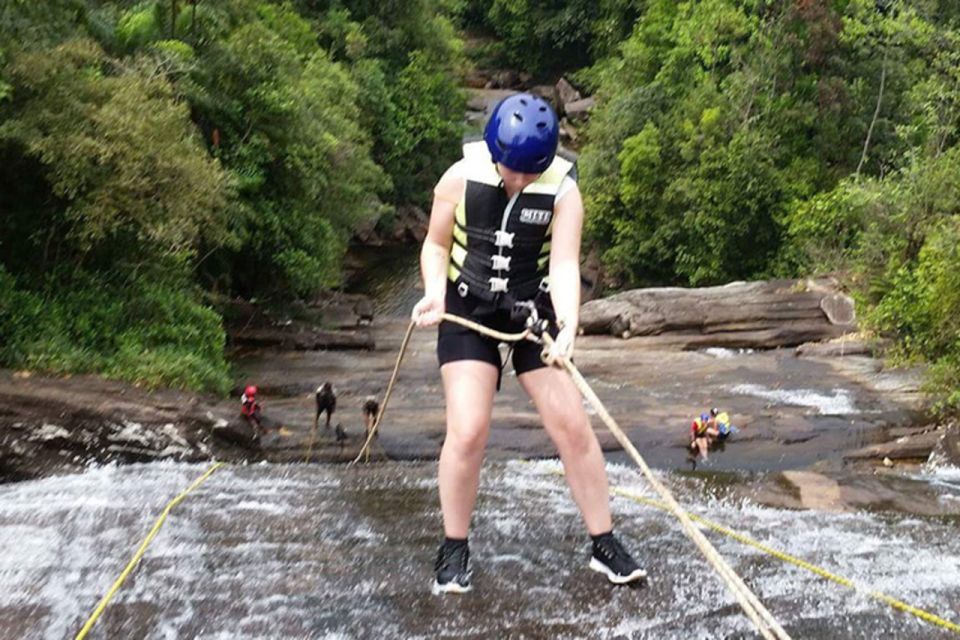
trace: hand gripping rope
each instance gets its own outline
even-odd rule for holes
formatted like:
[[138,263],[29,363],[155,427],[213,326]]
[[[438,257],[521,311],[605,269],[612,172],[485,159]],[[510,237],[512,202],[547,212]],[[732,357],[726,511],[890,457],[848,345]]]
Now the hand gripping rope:
[[[557,360],[569,374],[580,392],[591,404],[613,435],[640,468],[643,474],[661,497],[669,510],[679,521],[684,532],[694,543],[720,576],[761,635],[768,640],[789,640],[790,637],[734,570],[727,563],[679,505],[665,486],[658,480],[637,450],[606,410],[602,403],[573,364],[568,358],[561,358]],[[544,357],[554,341],[547,331],[547,322],[538,317],[534,308],[527,307],[527,327],[523,332],[509,334],[491,330],[479,324],[452,314],[443,313],[443,320],[456,323],[503,342],[516,342],[527,339],[544,345]],[[360,452],[351,464],[355,464],[365,455],[369,456],[368,449],[378,427],[394,385],[404,353],[415,325],[411,321],[405,336],[381,407],[373,426]]]

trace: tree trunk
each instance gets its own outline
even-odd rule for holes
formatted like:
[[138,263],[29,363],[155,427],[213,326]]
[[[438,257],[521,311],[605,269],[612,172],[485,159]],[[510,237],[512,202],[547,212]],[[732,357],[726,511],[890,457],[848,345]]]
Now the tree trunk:
[[869,147],[874,129],[881,109],[885,86],[885,80],[887,72],[887,64],[888,54],[885,48],[883,58],[880,85],[875,110],[866,137],[861,157],[855,175],[858,180],[862,169],[867,159]]

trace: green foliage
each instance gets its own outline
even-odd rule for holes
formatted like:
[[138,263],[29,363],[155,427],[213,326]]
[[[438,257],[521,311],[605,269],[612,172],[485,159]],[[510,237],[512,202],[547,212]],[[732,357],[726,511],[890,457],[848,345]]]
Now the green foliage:
[[435,0],[377,3],[353,0],[339,3],[300,3],[311,6],[304,14],[322,16],[322,42],[336,59],[349,63],[352,77],[359,87],[358,101],[363,125],[373,136],[373,158],[389,174],[389,187],[380,193],[394,205],[414,204],[423,207],[429,204],[433,184],[445,168],[459,156],[464,105],[464,98],[456,88],[464,64],[461,42],[443,8],[443,3]]
[[960,63],[955,11],[938,2],[892,3],[884,10],[871,0],[841,2],[761,3],[746,0],[648,1],[632,32],[613,55],[577,76],[595,86],[600,106],[592,113],[580,166],[588,216],[588,235],[601,251],[612,284],[705,284],[740,278],[832,272],[846,276],[868,326],[895,339],[898,358],[932,363],[929,385],[943,410],[960,410],[957,382],[960,377],[960,270],[956,269],[960,204]]
[[77,34],[82,29],[85,15],[91,2],[87,0],[47,0],[40,2],[33,0],[6,0],[0,4],[0,50],[5,49],[9,51],[47,46]]
[[182,276],[183,269],[174,264],[165,272],[142,272],[132,281],[118,274],[58,273],[44,289],[36,291],[19,288],[11,275],[0,267],[0,332],[5,338],[0,347],[0,360],[6,366],[30,369],[53,373],[94,372],[152,387],[163,385],[194,389],[209,389],[224,393],[231,387],[223,354],[224,334],[218,314],[201,304]]
[[424,51],[411,53],[407,66],[401,71],[391,92],[394,107],[392,113],[395,130],[391,146],[384,155],[384,165],[395,181],[395,192],[401,202],[414,202],[423,206],[428,205],[430,189],[444,169],[460,156],[461,123],[464,105],[464,99],[460,92],[449,83],[442,67],[433,62]]
[[846,180],[838,184],[834,190],[820,193],[808,200],[801,202],[783,218],[786,240],[779,259],[779,270],[786,274],[807,272],[814,269],[827,272],[849,270],[853,263],[850,251],[872,212],[882,205],[883,194],[876,180],[870,179],[864,181]]
[[425,204],[433,181],[458,152],[463,98],[455,88],[462,65],[462,48],[443,0],[417,0],[413,2],[225,0],[216,3],[157,0],[56,0],[46,3],[11,0],[0,7],[0,200],[0,363],[56,371],[94,371],[151,384],[174,384],[197,388],[224,389],[223,333],[217,315],[199,303],[198,281],[221,293],[273,298],[277,302],[339,284],[342,257],[352,233],[396,205]]
[[455,9],[461,25],[468,29],[494,34],[498,40],[475,54],[482,57],[485,64],[507,64],[535,74],[541,74],[575,69],[586,65],[610,53],[620,41],[629,34],[634,21],[645,4],[639,0],[480,0],[460,3]]
[[[305,22],[287,9],[272,11],[272,17],[286,26],[281,34],[260,21],[247,24],[201,54],[185,88],[201,120],[218,132],[220,143],[216,151],[238,185],[242,247],[232,255],[232,276],[236,289],[251,295],[261,287],[277,292],[307,293],[338,282],[340,261],[350,229],[379,213],[378,193],[386,192],[389,184],[370,156],[370,135],[361,128],[357,99],[358,90],[346,69],[315,46],[308,56],[301,38]],[[295,33],[295,41],[287,40],[284,34]]]
[[870,312],[868,319],[879,330],[897,338],[897,353],[908,359],[918,358],[934,363],[926,386],[935,398],[938,410],[960,412],[960,394],[957,383],[960,378],[960,271],[956,266],[960,257],[960,224],[955,213],[949,218],[942,220],[929,230],[919,254],[915,260],[906,261],[886,274],[889,279],[889,289]]
[[138,61],[128,70],[114,70],[102,50],[90,40],[72,40],[48,52],[23,54],[8,69],[17,89],[9,109],[10,117],[0,128],[0,143],[14,144],[41,165],[52,195],[64,203],[62,222],[68,232],[58,239],[69,256],[79,257],[109,245],[110,260],[116,260],[119,251],[136,262],[153,255],[174,255],[194,252],[200,243],[219,243],[227,240],[225,217],[227,178],[216,161],[208,157],[197,138],[186,105],[175,100],[171,86],[162,76],[150,76],[151,63]]
[[125,12],[120,18],[116,27],[115,37],[120,46],[128,50],[143,46],[161,37],[164,25],[164,15],[158,2],[144,2]]
[[914,160],[911,165],[884,179],[848,180],[808,201],[789,216],[788,243],[802,270],[838,271],[847,274],[860,303],[862,315],[868,327],[895,340],[894,357],[899,360],[931,362],[932,366],[927,385],[942,410],[960,411],[960,400],[953,385],[960,375],[960,271],[956,267],[960,258],[960,147],[953,147],[941,156]]
[[[952,40],[908,6],[883,15],[872,2],[760,4],[743,0],[710,0],[680,3],[657,0],[648,3],[631,36],[621,44],[619,54],[595,66],[589,75],[597,84],[602,106],[592,116],[582,164],[591,235],[604,248],[607,266],[620,282],[668,282],[701,284],[789,271],[807,260],[807,249],[816,246],[829,254],[844,239],[830,236],[830,221],[817,216],[837,208],[813,196],[830,191],[847,174],[882,175],[901,165],[919,139],[941,150],[955,138],[957,113],[945,87],[955,87],[951,53],[933,55],[940,44]],[[621,152],[652,126],[656,131],[661,155],[655,165],[626,168]]]
[[19,88],[14,101],[14,115],[0,129],[0,139],[16,142],[42,163],[53,194],[67,203],[66,217],[81,250],[90,250],[100,243],[120,237],[135,239],[139,245],[130,249],[175,253],[193,250],[199,241],[220,242],[225,234],[224,216],[226,177],[217,163],[205,154],[194,133],[186,106],[174,100],[171,87],[165,80],[134,72],[108,76],[107,60],[94,43],[80,40],[67,43],[48,53],[23,55],[11,66],[11,75]]

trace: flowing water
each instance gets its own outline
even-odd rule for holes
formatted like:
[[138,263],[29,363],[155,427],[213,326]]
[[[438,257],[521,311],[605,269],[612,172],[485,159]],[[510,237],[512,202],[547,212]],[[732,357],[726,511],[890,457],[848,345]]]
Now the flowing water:
[[[431,567],[440,531],[434,463],[391,463],[354,468],[317,465],[261,465],[223,468],[175,509],[141,563],[95,627],[91,638],[754,638],[750,624],[669,515],[621,496],[613,501],[619,531],[647,566],[651,577],[643,588],[612,587],[587,568],[588,541],[553,461],[490,463],[485,467],[472,536],[475,592],[459,597],[431,595]],[[71,639],[132,554],[165,503],[203,472],[204,466],[166,463],[89,469],[86,473],[0,486],[0,638]],[[832,514],[775,509],[721,497],[703,479],[667,474],[664,478],[690,510],[874,589],[960,623],[960,543],[956,519],[883,514]],[[795,638],[938,638],[949,633],[737,542],[708,532],[715,545]],[[960,498],[955,472],[941,472],[917,481],[949,501]],[[610,465],[612,484],[648,496],[646,485],[633,469]]]

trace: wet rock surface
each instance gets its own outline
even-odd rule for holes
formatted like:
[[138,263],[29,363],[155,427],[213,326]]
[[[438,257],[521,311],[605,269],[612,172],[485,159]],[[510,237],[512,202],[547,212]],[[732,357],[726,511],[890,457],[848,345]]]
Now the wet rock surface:
[[[685,446],[691,417],[715,405],[727,410],[740,431],[729,443],[698,468],[764,470],[801,469],[822,461],[842,467],[844,452],[893,439],[892,430],[914,426],[923,419],[918,370],[886,370],[880,361],[863,356],[797,358],[790,349],[760,351],[720,349],[687,351],[653,348],[639,340],[623,340],[607,336],[583,336],[577,340],[576,363],[607,407],[652,464],[661,468],[690,469]],[[348,433],[347,449],[363,433],[361,406],[366,395],[383,397],[407,323],[403,318],[378,318],[371,327],[378,347],[370,352],[327,351],[298,353],[263,351],[247,352],[237,362],[239,377],[281,392],[264,396],[264,413],[286,427],[290,435],[266,441],[268,452],[296,451],[309,441],[313,412],[312,390],[323,381],[333,381],[340,394],[335,422],[341,422]],[[435,459],[444,436],[444,404],[435,354],[435,330],[415,330],[382,424],[378,451],[392,459]],[[508,365],[496,400],[488,448],[489,458],[550,457],[557,453]],[[612,437],[594,420],[600,442],[614,460],[624,459]]]
[[794,353],[799,357],[841,357],[857,355],[871,356],[876,354],[877,349],[873,341],[856,337],[840,336],[842,337],[820,342],[807,342],[796,347]]
[[[575,361],[603,402],[652,465],[666,469],[753,470],[804,469],[820,462],[842,467],[845,453],[894,442],[923,420],[918,371],[885,369],[880,361],[864,356],[796,357],[792,350],[706,349],[692,352],[600,335],[579,338]],[[256,444],[234,398],[218,400],[171,391],[148,393],[122,384],[87,378],[70,379],[16,378],[9,371],[0,377],[0,444],[4,453],[2,471],[5,480],[42,476],[60,469],[73,469],[93,461],[194,460],[216,457],[230,460],[313,461],[351,461],[366,439],[361,408],[367,396],[383,397],[407,323],[403,318],[379,317],[366,329],[373,338],[374,349],[297,351],[271,349],[235,350],[237,393],[247,384],[258,384],[267,431]],[[435,460],[444,438],[445,408],[435,354],[435,330],[417,330],[414,334],[373,450],[374,459]],[[494,459],[552,457],[557,453],[508,364],[495,406],[487,454]],[[685,444],[691,418],[714,405],[728,411],[740,432],[706,463],[690,461]],[[329,428],[313,429],[315,388],[328,381],[338,388],[338,407]],[[613,460],[625,460],[612,436],[595,420],[599,441]],[[886,457],[915,459],[923,452],[900,456],[883,447],[873,454],[848,457],[877,462]]]
[[243,438],[226,439],[218,437],[219,430],[228,424],[233,416],[209,400],[174,391],[147,392],[125,384],[88,376],[59,379],[17,375],[8,371],[0,371],[0,481],[20,480],[84,468],[91,463],[119,462],[124,463],[160,460],[196,461],[209,459],[214,456],[226,459],[259,459],[259,453]]
[[651,346],[691,349],[716,347],[765,349],[796,346],[806,342],[830,339],[855,331],[852,299],[825,286],[824,282],[775,280],[758,282],[738,282],[716,287],[690,289],[673,287],[638,289],[587,302],[581,310],[581,329],[586,334],[604,334],[644,340]]
[[373,338],[367,330],[345,331],[327,331],[308,324],[290,322],[281,327],[239,330],[232,333],[231,338],[234,345],[240,347],[272,347],[288,350],[353,349],[372,349],[374,345]]
[[[703,334],[673,333],[626,340],[608,335],[581,336],[577,341],[576,364],[623,428],[654,467],[682,470],[696,467],[699,472],[805,470],[813,466],[878,465],[886,458],[916,462],[932,444],[906,431],[925,424],[918,370],[892,370],[848,344],[859,337],[804,345],[802,358],[791,349],[692,348],[698,339],[711,340],[718,332],[737,333],[719,303],[707,305],[716,312],[705,322],[698,311],[667,313],[676,296],[654,289],[660,316],[691,330],[698,321]],[[417,279],[416,263],[405,248],[387,266],[390,278],[381,278],[389,291],[368,290],[365,295],[333,294],[305,304],[293,317],[322,316],[338,327],[362,321],[373,348],[362,350],[322,349],[305,351],[271,348],[237,348],[231,353],[236,375],[236,392],[228,399],[205,398],[171,391],[147,393],[122,384],[90,379],[65,380],[0,376],[0,440],[3,479],[35,477],[93,462],[180,459],[268,460],[277,462],[353,460],[365,439],[361,408],[367,396],[383,397],[407,323],[405,316],[421,293],[410,283]],[[435,460],[443,443],[445,411],[435,353],[435,330],[416,330],[372,452],[375,459]],[[495,406],[487,454],[494,459],[552,457],[557,453],[508,364]],[[824,296],[834,296],[829,283],[810,281],[801,287],[794,283],[753,283],[745,286],[767,311],[764,322],[790,323],[819,314],[819,331],[835,331],[819,305]],[[740,432],[706,462],[689,460],[686,446],[691,418],[712,406],[728,411]],[[239,392],[246,384],[258,384],[267,432],[255,443],[249,426],[239,415]],[[313,429],[315,388],[328,381],[338,388],[339,400],[330,428]],[[727,309],[745,306],[723,287],[692,293],[704,300],[727,299]],[[611,460],[626,461],[614,439],[595,421],[598,437]],[[901,437],[923,445],[908,456],[895,454],[891,448]],[[587,319],[597,302],[610,306],[631,303],[615,297],[585,304]],[[874,451],[871,455],[843,456],[858,450]],[[139,424],[150,436],[126,427]]]
[[[753,638],[754,631],[729,594],[669,516],[628,496],[651,497],[633,469],[610,467],[612,485],[625,492],[612,500],[619,533],[650,574],[641,588],[616,588],[588,568],[589,540],[555,463],[488,463],[483,474],[471,541],[474,592],[458,597],[434,597],[430,592],[434,556],[441,534],[434,463],[392,463],[349,468],[323,465],[257,465],[223,468],[175,509],[134,573],[106,609],[91,638],[391,638],[631,639]],[[712,532],[707,535],[793,638],[893,639],[946,638],[948,633],[864,595],[875,589],[954,621],[960,618],[960,551],[955,522],[905,516],[795,511],[718,498],[709,481],[669,474],[664,479],[689,510],[856,582],[859,593]],[[0,637],[56,640],[72,637],[119,572],[163,505],[204,471],[204,465],[164,463],[92,469],[83,474],[0,486]]]
[[290,350],[345,349],[373,349],[373,339],[366,327],[372,321],[374,314],[374,303],[368,296],[332,291],[324,291],[311,300],[292,303],[282,308],[275,308],[242,300],[232,300],[223,304],[229,341],[232,348],[260,348],[269,347]]

